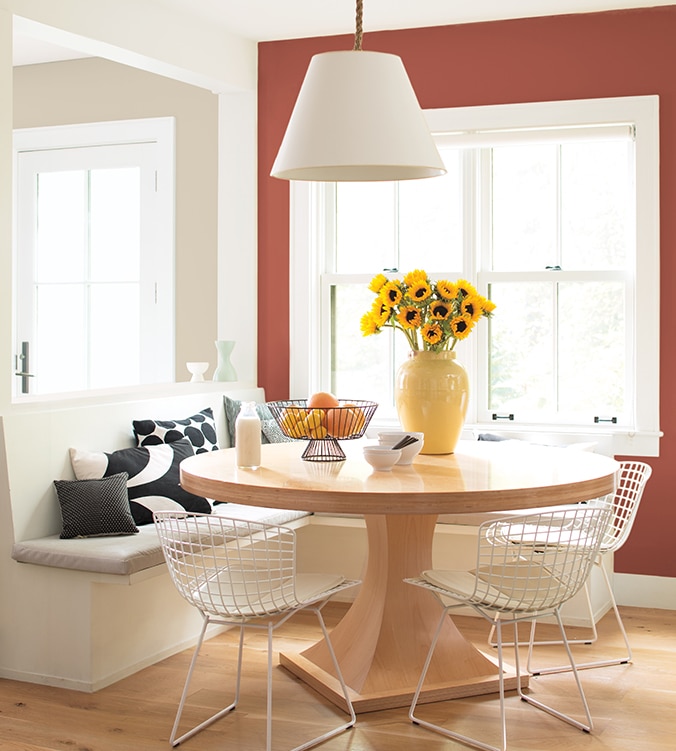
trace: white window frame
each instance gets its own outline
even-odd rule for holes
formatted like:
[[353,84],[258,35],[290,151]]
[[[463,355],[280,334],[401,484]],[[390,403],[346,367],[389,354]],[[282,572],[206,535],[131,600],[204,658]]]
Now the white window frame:
[[[95,148],[105,146],[144,144],[154,144],[155,179],[154,185],[156,217],[162,217],[162,221],[155,221],[143,227],[141,263],[141,281],[144,292],[140,315],[145,323],[141,347],[141,383],[160,383],[174,380],[175,370],[175,117],[164,117],[22,129],[15,130],[13,144],[15,184],[18,185],[19,159],[26,155],[42,151]],[[17,330],[17,311],[22,302],[20,291],[17,232],[21,232],[17,200],[21,190],[19,185],[14,193],[14,213],[15,219],[13,296],[15,300],[13,334],[14,353],[18,352],[20,339]],[[17,379],[13,379],[14,400],[20,401],[32,398],[19,393]]]
[[[513,437],[559,444],[587,441],[596,443],[596,450],[612,455],[659,456],[659,376],[660,372],[659,327],[660,252],[659,231],[659,96],[641,96],[429,110],[425,112],[432,134],[467,133],[476,141],[481,140],[481,131],[582,126],[598,123],[632,125],[636,133],[636,238],[637,258],[634,290],[636,317],[631,327],[634,357],[630,365],[634,383],[634,423],[631,429],[601,425],[587,429],[576,426],[522,424],[514,426],[477,421],[477,400],[472,400],[466,423],[467,430],[497,432]],[[290,219],[290,397],[301,398],[326,386],[320,337],[322,312],[318,254],[312,248],[324,248],[326,236],[331,229],[323,226],[316,205],[330,186],[292,181]],[[478,327],[477,335],[468,348],[463,346],[463,359],[479,397],[486,398],[487,378],[478,379],[475,375],[487,372],[485,360],[487,349],[487,327]]]

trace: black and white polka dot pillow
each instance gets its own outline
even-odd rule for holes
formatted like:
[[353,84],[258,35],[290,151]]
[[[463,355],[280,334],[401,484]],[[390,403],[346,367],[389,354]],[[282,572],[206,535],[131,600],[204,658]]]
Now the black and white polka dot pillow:
[[69,539],[77,537],[87,537],[134,534],[139,531],[132,516],[127,491],[128,474],[124,472],[100,479],[76,480],[55,480],[54,484],[60,506],[62,521],[61,539]]
[[183,419],[169,420],[154,420],[150,419],[133,421],[133,429],[136,440],[137,446],[149,446],[170,443],[186,438],[190,441],[196,454],[219,449],[214,417],[212,409],[209,407],[196,414]]

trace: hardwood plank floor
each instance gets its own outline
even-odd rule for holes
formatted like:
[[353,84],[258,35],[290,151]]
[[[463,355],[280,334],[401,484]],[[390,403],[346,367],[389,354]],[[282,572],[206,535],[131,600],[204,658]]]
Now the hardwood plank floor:
[[[672,751],[676,742],[676,611],[621,608],[634,653],[633,664],[581,671],[581,675],[595,724],[593,734],[583,733],[508,695],[508,743],[511,751],[606,751]],[[169,734],[191,654],[186,650],[94,694],[89,694],[0,679],[0,751],[167,751]],[[183,745],[186,751],[259,750],[264,748],[265,676],[265,638],[255,634],[248,637],[240,707]],[[466,748],[410,723],[405,708],[359,715],[356,727],[320,746],[325,751],[407,751],[424,747],[428,751]],[[288,749],[323,731],[327,724],[342,722],[344,715],[280,667],[275,668],[273,749]],[[230,679],[235,669],[236,641],[231,634],[222,634],[205,644],[184,716],[186,726],[196,723],[230,701]],[[448,723],[461,732],[483,734],[486,741],[497,744],[497,700],[492,697],[478,697],[420,707],[420,715],[436,722]],[[531,678],[531,690],[539,697],[577,715],[580,709],[570,673]],[[314,616],[300,615],[278,631],[276,649],[301,650],[319,636]],[[599,623],[600,640],[594,645],[574,647],[579,661],[620,654],[623,644],[610,614]],[[489,626],[479,618],[458,617],[455,621],[478,646],[485,648]],[[538,653],[542,665],[560,663],[561,647],[540,647]],[[334,623],[342,611],[339,604],[327,606],[327,623]],[[551,626],[538,631],[544,636]]]

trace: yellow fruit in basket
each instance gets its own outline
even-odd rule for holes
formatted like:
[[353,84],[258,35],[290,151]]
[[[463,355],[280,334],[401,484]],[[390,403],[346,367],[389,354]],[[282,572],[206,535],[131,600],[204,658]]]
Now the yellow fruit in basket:
[[310,437],[314,439],[322,439],[327,437],[328,433],[327,429],[323,425],[319,425],[318,427],[310,429],[309,432]]
[[318,409],[312,409],[305,418],[303,422],[306,427],[309,431],[319,428],[323,425],[324,417],[324,410]]
[[280,424],[283,431],[287,433],[290,437],[299,438],[305,434],[305,429],[303,425],[303,421],[306,415],[305,410],[297,409],[287,409],[282,416]]
[[327,392],[317,392],[312,394],[307,401],[307,408],[327,408],[339,406],[339,400],[334,395]]

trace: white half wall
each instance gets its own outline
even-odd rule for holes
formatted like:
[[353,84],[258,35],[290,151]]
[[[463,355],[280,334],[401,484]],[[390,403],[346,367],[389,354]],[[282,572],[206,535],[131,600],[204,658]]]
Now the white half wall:
[[616,600],[620,606],[625,606],[676,610],[676,578],[616,573],[611,579]]

